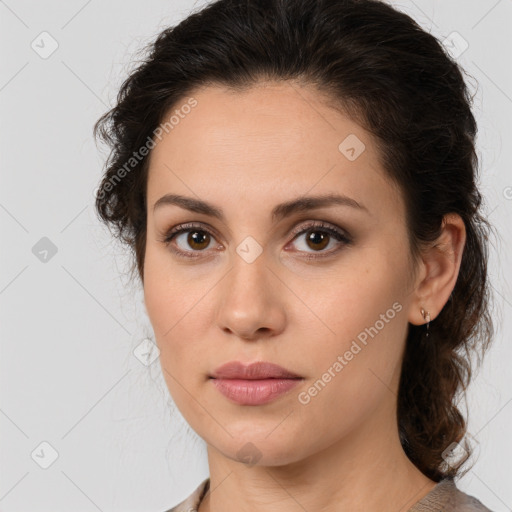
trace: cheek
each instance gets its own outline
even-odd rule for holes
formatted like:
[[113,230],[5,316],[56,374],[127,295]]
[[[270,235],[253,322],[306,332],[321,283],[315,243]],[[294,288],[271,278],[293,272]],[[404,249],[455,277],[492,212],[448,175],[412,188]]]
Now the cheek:
[[[308,320],[315,323],[317,328],[321,328],[328,338],[342,342],[348,338],[353,338],[380,320],[381,315],[385,315],[384,321],[390,317],[395,320],[397,309],[406,309],[403,303],[405,296],[406,254],[386,252],[382,245],[351,252],[339,265],[328,270],[315,270],[316,275],[309,275],[307,281],[295,278],[301,298],[312,314],[307,315]],[[381,322],[377,323],[380,331],[391,331],[390,326],[399,322],[391,321],[385,323],[387,329],[382,329]],[[403,307],[398,306],[392,307],[396,302]]]
[[188,315],[198,318],[196,308],[205,297],[210,289],[214,284],[215,279],[208,264],[196,264],[188,262],[178,263],[170,253],[170,249],[156,243],[148,242],[145,255],[144,274],[144,295],[146,308],[157,337],[162,342],[168,343],[177,337],[177,332],[182,330],[186,324]]
[[[407,331],[406,298],[403,291],[406,287],[404,282],[406,258],[377,251],[366,251],[363,257],[359,257],[324,281],[316,281],[315,287],[308,287],[302,298],[318,315],[322,322],[314,320],[318,334],[311,338],[315,348],[305,347],[311,358],[311,368],[315,369],[314,381],[320,379],[317,388],[323,390],[317,394],[324,398],[317,401],[317,405],[327,411],[334,406],[339,412],[341,404],[345,404],[354,410],[376,400],[382,393],[388,393],[399,370],[401,357]],[[333,391],[324,393],[323,384]],[[303,320],[305,331],[311,323]],[[344,405],[340,409],[347,410]]]
[[198,346],[194,342],[195,336],[189,322],[193,318],[199,320],[198,315],[199,305],[194,293],[187,287],[187,283],[175,276],[171,280],[165,272],[158,272],[156,268],[149,263],[144,285],[144,292],[146,308],[155,336],[155,340],[160,352],[159,360],[163,376],[170,394],[175,404],[188,421],[193,421],[194,416],[201,412],[193,409],[194,401],[190,399],[190,393],[196,394],[190,383],[191,377],[197,378],[202,369],[200,364],[201,360],[201,353]]
[[[197,271],[181,266],[169,267],[170,257],[159,252],[166,252],[148,248],[145,261],[144,297],[146,309],[155,335],[155,340],[160,351],[160,360],[167,380],[170,374],[179,379],[183,376],[192,374],[192,361],[200,361],[200,349],[195,342],[198,337],[197,333],[201,331],[200,322],[205,322],[205,316],[201,313],[208,290],[214,285],[212,277],[197,267]],[[170,379],[172,387],[176,386]]]

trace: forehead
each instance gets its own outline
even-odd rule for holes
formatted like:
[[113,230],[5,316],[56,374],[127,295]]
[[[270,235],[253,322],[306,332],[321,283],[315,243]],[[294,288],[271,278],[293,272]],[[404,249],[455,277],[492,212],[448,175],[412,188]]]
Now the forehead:
[[[186,158],[188,163],[204,157],[225,159],[228,153],[230,160],[240,159],[268,163],[273,157],[279,161],[314,157],[317,163],[323,152],[325,161],[340,157],[339,145],[349,134],[358,135],[366,144],[366,150],[372,150],[368,136],[356,123],[325,105],[320,94],[310,87],[302,87],[291,82],[273,83],[265,82],[241,91],[236,91],[220,86],[212,86],[199,89],[189,95],[197,102],[188,114],[173,117],[175,124],[153,151],[153,161],[163,153],[174,152],[174,161]],[[184,98],[174,106],[171,113],[177,113],[184,108],[188,98]]]
[[[153,204],[161,194],[172,191],[211,197],[221,193],[224,199],[243,196],[245,200],[259,201],[279,196],[280,201],[287,196],[291,198],[311,192],[318,193],[335,192],[362,197],[376,205],[389,202],[391,195],[396,203],[397,192],[380,165],[378,152],[372,136],[352,119],[327,105],[324,96],[311,87],[289,82],[273,83],[262,83],[242,91],[236,91],[220,86],[209,86],[195,90],[175,105],[164,120],[175,114],[172,128],[165,132],[151,152],[148,183],[148,205]],[[195,104],[193,108],[182,108],[188,104]]]

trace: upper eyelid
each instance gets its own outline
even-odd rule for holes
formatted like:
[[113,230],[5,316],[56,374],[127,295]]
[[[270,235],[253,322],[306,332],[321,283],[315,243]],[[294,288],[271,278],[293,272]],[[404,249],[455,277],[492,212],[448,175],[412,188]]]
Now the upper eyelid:
[[331,222],[318,220],[311,220],[309,221],[305,221],[301,223],[296,227],[291,230],[291,233],[298,234],[302,233],[305,229],[312,228],[316,228],[320,229],[322,228],[329,229],[329,228],[342,234],[345,234],[348,238],[348,232],[344,229]]

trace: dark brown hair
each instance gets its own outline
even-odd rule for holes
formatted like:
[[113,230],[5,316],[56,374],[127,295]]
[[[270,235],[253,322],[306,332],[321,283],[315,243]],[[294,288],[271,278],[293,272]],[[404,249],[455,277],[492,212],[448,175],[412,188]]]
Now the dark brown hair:
[[417,256],[423,244],[437,240],[445,214],[460,214],[465,224],[467,237],[458,279],[449,301],[429,327],[430,337],[425,340],[425,327],[409,325],[402,369],[397,408],[400,439],[405,453],[424,474],[435,481],[460,474],[464,459],[446,461],[446,450],[452,443],[463,441],[467,424],[457,405],[458,394],[465,391],[472,377],[472,355],[485,352],[493,335],[487,267],[487,244],[489,225],[480,212],[482,199],[476,185],[478,164],[475,148],[476,124],[470,106],[472,101],[459,65],[445,52],[441,43],[405,14],[378,0],[217,0],[161,33],[147,49],[147,56],[122,84],[115,107],[98,119],[93,132],[112,148],[95,202],[99,216],[133,252],[139,276],[143,280],[146,233],[146,192],[148,157],[134,159],[133,155],[155,138],[155,131],[168,113],[196,88],[214,83],[241,90],[263,80],[291,80],[310,85],[325,93],[338,107],[376,137],[384,170],[401,189],[406,205],[411,254]]

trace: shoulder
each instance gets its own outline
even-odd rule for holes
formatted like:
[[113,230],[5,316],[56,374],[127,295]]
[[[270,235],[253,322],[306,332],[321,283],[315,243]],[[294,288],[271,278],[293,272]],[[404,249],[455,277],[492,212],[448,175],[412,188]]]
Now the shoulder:
[[209,486],[209,478],[205,478],[199,485],[187,498],[172,508],[165,511],[166,512],[196,512],[200,502],[208,490]]
[[443,479],[422,499],[410,509],[410,512],[492,512],[476,498],[458,489],[453,479]]
[[457,489],[454,496],[453,505],[455,511],[466,512],[492,512],[476,498],[461,491]]

